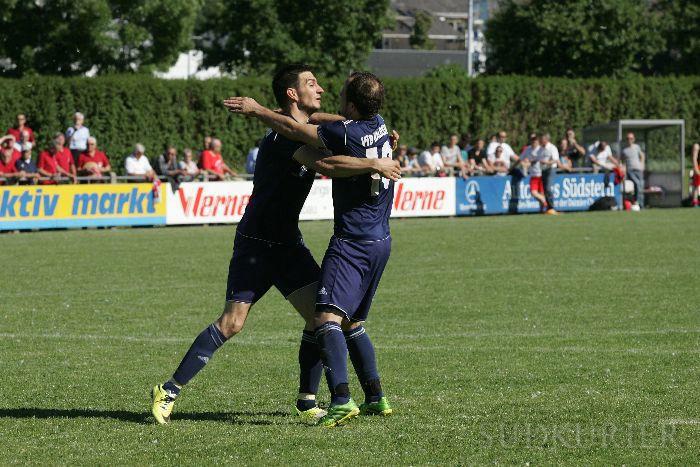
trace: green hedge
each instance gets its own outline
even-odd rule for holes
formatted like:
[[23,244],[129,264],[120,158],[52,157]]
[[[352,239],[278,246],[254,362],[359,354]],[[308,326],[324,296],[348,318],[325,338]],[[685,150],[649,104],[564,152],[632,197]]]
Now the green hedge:
[[[443,140],[452,132],[467,132],[484,137],[501,129],[509,130],[512,142],[521,145],[528,131],[543,130],[560,136],[568,125],[580,130],[585,126],[621,118],[682,118],[686,120],[688,144],[700,140],[697,123],[700,119],[700,77],[573,80],[555,78],[543,79],[520,77],[484,77],[471,80],[460,77],[454,78],[386,79],[387,101],[383,114],[390,126],[400,131],[404,142],[424,148],[434,139]],[[167,143],[183,147],[199,148],[204,135],[210,134],[222,138],[226,160],[241,168],[248,150],[266,129],[256,121],[227,114],[220,101],[228,95],[249,95],[268,105],[273,105],[269,78],[221,79],[202,81],[167,81],[145,76],[131,75],[95,78],[34,77],[20,80],[0,79],[0,125],[10,126],[18,112],[26,113],[31,126],[37,131],[43,147],[53,132],[64,130],[70,125],[72,112],[81,111],[86,115],[86,124],[116,166],[121,169],[123,160],[136,141],[145,144],[149,155],[157,155]],[[324,110],[335,111],[339,105],[337,95],[342,82],[338,80],[320,80],[326,90]]]

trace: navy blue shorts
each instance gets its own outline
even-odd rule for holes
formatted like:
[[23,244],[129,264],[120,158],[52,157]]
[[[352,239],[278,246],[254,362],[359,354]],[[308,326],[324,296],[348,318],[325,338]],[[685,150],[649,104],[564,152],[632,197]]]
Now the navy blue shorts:
[[227,286],[226,301],[233,302],[255,303],[274,285],[285,298],[297,290],[318,281],[320,273],[320,269],[312,254],[301,239],[297,245],[285,245],[273,243],[245,236],[237,232],[235,236],[233,254],[230,262]]
[[321,266],[321,275],[317,296],[317,310],[329,306],[342,311],[350,321],[357,322],[366,320],[381,277],[390,256],[391,244],[391,238],[372,242],[365,242],[340,239],[334,236],[330,241]]

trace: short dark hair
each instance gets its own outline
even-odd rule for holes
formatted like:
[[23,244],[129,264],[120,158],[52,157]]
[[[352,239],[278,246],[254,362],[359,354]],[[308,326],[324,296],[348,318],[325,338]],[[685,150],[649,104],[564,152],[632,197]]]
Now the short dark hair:
[[312,68],[308,65],[295,63],[283,66],[274,75],[272,83],[273,92],[278,105],[281,107],[287,106],[289,100],[287,94],[287,88],[296,87],[299,83],[299,75],[305,72],[313,72]]
[[383,84],[377,76],[369,72],[355,72],[350,75],[346,90],[346,96],[347,102],[353,103],[362,117],[366,119],[371,118],[378,114],[383,105],[385,92]]
[[431,144],[431,148],[436,146],[438,147],[442,145],[437,141],[433,141]]

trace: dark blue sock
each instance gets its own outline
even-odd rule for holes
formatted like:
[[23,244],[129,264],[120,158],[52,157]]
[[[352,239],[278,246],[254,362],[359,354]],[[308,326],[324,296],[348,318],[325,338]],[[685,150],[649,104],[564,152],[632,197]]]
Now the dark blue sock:
[[376,361],[375,351],[371,341],[363,326],[344,332],[349,354],[359,380],[365,394],[365,402],[377,402],[383,396]]
[[334,405],[341,405],[347,403],[350,398],[348,383],[347,366],[347,356],[348,350],[340,324],[329,321],[316,328],[315,333],[329,386],[331,389],[331,403]]
[[[300,374],[299,392],[300,396],[296,403],[299,410],[308,410],[316,406],[316,400],[310,398],[310,395],[317,395],[323,367],[321,361],[319,348],[313,331],[304,330],[302,336],[298,355]],[[305,399],[301,396],[308,396]]]
[[173,375],[173,379],[178,385],[183,386],[189,382],[198,372],[202,370],[217,349],[223,345],[227,339],[224,336],[214,323],[213,323],[199,334],[184,357]]

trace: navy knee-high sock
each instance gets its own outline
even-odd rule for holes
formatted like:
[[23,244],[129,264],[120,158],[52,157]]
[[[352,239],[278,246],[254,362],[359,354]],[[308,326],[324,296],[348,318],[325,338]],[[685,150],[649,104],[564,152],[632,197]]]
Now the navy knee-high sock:
[[320,356],[320,351],[313,331],[304,330],[302,336],[298,356],[300,373],[299,396],[296,407],[300,410],[307,410],[316,406],[316,401],[315,396],[318,391],[323,367]]
[[340,324],[330,321],[316,328],[315,333],[321,356],[325,369],[326,378],[331,389],[331,403],[335,405],[341,405],[347,403],[350,398],[348,383],[347,368],[347,356],[348,350]]
[[226,338],[214,323],[212,323],[198,335],[173,375],[173,379],[176,384],[182,386],[188,383],[198,372],[202,370],[212,356],[214,352],[226,342]]
[[377,368],[375,352],[373,345],[363,326],[344,332],[344,334],[351,360],[358,378],[365,394],[365,402],[378,402],[383,395],[380,382],[380,378]]

